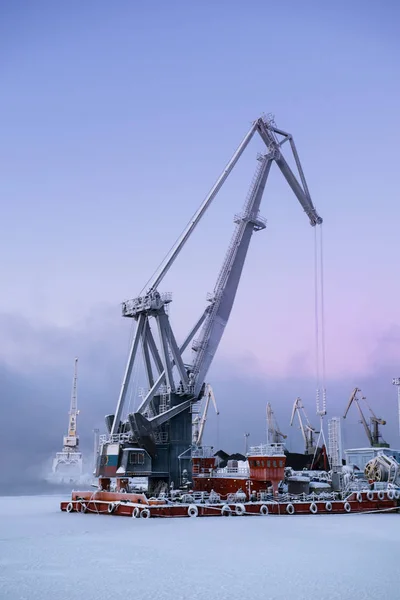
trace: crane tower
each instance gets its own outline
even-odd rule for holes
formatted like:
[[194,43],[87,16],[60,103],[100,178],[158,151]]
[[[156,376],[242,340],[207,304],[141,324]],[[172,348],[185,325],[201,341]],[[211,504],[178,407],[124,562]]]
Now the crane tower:
[[[104,479],[105,486],[107,478],[149,477],[149,490],[160,489],[160,485],[180,484],[179,458],[192,448],[192,412],[204,396],[206,378],[230,316],[247,254],[253,233],[266,229],[266,219],[260,215],[260,206],[272,164],[276,164],[302,207],[313,227],[323,222],[313,205],[292,135],[276,127],[273,118],[263,116],[255,120],[220,176],[176,243],[148,284],[136,298],[123,302],[121,314],[137,323],[115,412],[106,416],[107,434],[100,437],[100,449],[96,474]],[[172,293],[159,291],[160,285],[251,140],[256,133],[260,136],[264,147],[264,152],[257,157],[258,165],[241,213],[234,216],[235,229],[213,291],[208,297],[205,309],[181,343],[177,341],[169,320],[169,313],[172,300]],[[126,401],[134,367],[140,349],[148,386],[135,412],[126,411]],[[283,155],[283,145],[290,148],[297,171],[297,176]],[[192,351],[191,361],[183,357],[190,346]]]
[[77,374],[78,358],[75,358],[74,365],[74,372],[69,415],[67,435],[63,439],[63,450],[57,453],[53,461],[52,470],[53,479],[66,483],[77,481],[82,475],[83,463],[82,454],[79,450],[79,437],[77,431],[77,418],[79,411],[77,408]]

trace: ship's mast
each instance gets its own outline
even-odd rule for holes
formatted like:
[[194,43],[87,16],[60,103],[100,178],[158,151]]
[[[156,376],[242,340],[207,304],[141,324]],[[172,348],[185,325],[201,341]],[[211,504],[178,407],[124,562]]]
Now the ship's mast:
[[77,415],[80,413],[77,409],[77,372],[78,358],[75,358],[74,367],[74,373],[71,397],[69,416],[68,434],[64,438],[64,450],[68,451],[71,449],[77,449],[79,445],[79,437],[77,434]]

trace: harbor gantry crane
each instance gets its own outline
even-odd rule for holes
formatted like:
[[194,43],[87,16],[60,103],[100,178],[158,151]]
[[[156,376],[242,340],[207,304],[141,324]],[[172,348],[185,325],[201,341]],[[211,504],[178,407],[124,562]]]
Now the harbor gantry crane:
[[[362,391],[357,386],[352,392],[343,418],[345,419],[350,408],[353,403],[356,405],[360,416],[360,422],[363,426],[371,447],[390,447],[383,439],[381,440],[382,436],[379,427],[381,425],[385,425],[386,421],[376,416],[366,400],[365,395],[358,399],[358,393]],[[369,426],[360,405],[360,400],[364,401],[365,404],[370,412],[370,424]]]
[[287,435],[283,434],[280,430],[272,408],[271,403],[267,403],[266,411],[267,417],[267,444],[276,443],[280,443],[287,438]]
[[306,414],[304,406],[301,399],[298,397],[294,402],[290,424],[292,427],[296,412],[298,417],[300,430],[301,430],[305,446],[305,455],[313,455],[316,449],[315,442],[315,434],[318,433],[311,425]]
[[[272,117],[262,116],[253,122],[249,130],[209,193],[159,268],[136,298],[123,302],[122,315],[137,322],[115,413],[106,416],[108,435],[103,438],[98,464],[97,475],[108,477],[124,477],[133,476],[137,463],[133,453],[136,446],[146,453],[145,463],[149,466],[149,486],[156,485],[161,481],[178,483],[180,476],[179,460],[192,444],[192,405],[200,401],[204,394],[206,377],[222,337],[232,309],[253,232],[266,229],[266,221],[260,214],[260,205],[272,164],[276,164],[291,188],[313,227],[323,223],[313,204],[292,135],[277,128]],[[242,212],[234,217],[235,229],[212,294],[207,297],[208,305],[182,343],[178,345],[169,320],[169,307],[172,300],[171,293],[158,291],[160,285],[256,132],[265,146],[263,153],[257,157],[258,165]],[[141,348],[145,374],[148,386],[136,411],[125,415],[124,410],[134,364]],[[283,154],[283,145],[290,147],[297,174],[293,171]],[[193,359],[188,363],[184,361],[183,355],[191,344]],[[158,345],[151,326],[156,325],[158,336]]]
[[206,384],[204,396],[206,398],[203,413],[200,418],[199,414],[196,415],[193,420],[193,437],[192,442],[194,446],[200,447],[202,444],[202,440],[209,407],[211,401],[212,401],[217,417],[219,414],[214,393],[212,388],[210,384]]

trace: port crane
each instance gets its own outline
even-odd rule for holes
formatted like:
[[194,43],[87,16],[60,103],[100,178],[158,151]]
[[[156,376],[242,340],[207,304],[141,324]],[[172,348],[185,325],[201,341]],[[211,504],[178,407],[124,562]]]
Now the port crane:
[[70,449],[77,449],[79,445],[79,437],[77,433],[77,416],[79,415],[79,411],[77,407],[77,378],[78,358],[75,358],[74,365],[74,372],[72,389],[70,405],[69,418],[68,431],[67,436],[64,436],[64,451],[68,451]]
[[[193,405],[201,400],[205,392],[205,380],[221,339],[232,309],[252,235],[266,228],[266,219],[260,215],[260,205],[271,167],[275,163],[295,195],[313,227],[323,223],[313,204],[292,135],[276,127],[273,117],[263,116],[255,120],[207,196],[159,268],[137,297],[122,303],[122,315],[137,322],[115,412],[105,417],[108,433],[101,441],[102,448],[97,475],[114,474],[111,464],[121,464],[121,453],[136,446],[145,450],[150,459],[149,482],[153,476],[168,481],[179,481],[179,459],[191,444],[191,413]],[[234,216],[235,230],[213,292],[207,296],[207,306],[181,344],[177,342],[169,321],[169,307],[172,300],[171,293],[158,291],[161,283],[255,134],[259,134],[265,147],[263,153],[258,156],[258,165],[242,212]],[[123,418],[125,403],[135,361],[141,349],[148,386],[137,409]],[[283,145],[289,146],[297,171],[297,176],[283,155]],[[133,471],[126,466],[135,463],[128,458],[117,472],[126,476]],[[188,362],[184,362],[184,354],[191,345],[193,358]],[[158,332],[158,345],[155,340],[154,329]]]
[[365,395],[361,397],[368,409],[371,415],[370,418],[370,424],[369,426],[363,413],[358,396],[358,393],[362,391],[357,386],[352,392],[343,418],[345,419],[352,404],[354,403],[357,407],[360,417],[360,421],[362,424],[371,447],[390,447],[384,440],[380,441],[382,437],[379,427],[381,425],[385,425],[386,421],[376,416],[371,408],[368,404]]
[[266,413],[267,415],[267,444],[274,443],[280,443],[287,438],[287,435],[283,434],[280,430],[272,408],[271,403],[267,403]]
[[52,475],[57,479],[68,481],[74,481],[82,475],[83,463],[82,453],[79,450],[79,437],[77,431],[77,417],[79,413],[77,406],[77,390],[78,368],[78,358],[74,359],[74,371],[71,396],[70,405],[67,434],[63,439],[63,448],[61,452],[56,453],[52,466]]
[[297,397],[294,403],[290,423],[292,427],[296,412],[298,417],[299,425],[303,438],[305,446],[305,454],[310,455],[315,453],[316,446],[315,443],[315,434],[318,433],[311,425],[309,421],[303,404],[301,398]]
[[196,415],[193,420],[193,446],[201,447],[203,435],[208,412],[210,401],[212,402],[217,416],[219,415],[219,411],[217,407],[215,396],[212,388],[210,384],[207,384],[205,390],[204,397],[206,398],[203,412],[202,416]]

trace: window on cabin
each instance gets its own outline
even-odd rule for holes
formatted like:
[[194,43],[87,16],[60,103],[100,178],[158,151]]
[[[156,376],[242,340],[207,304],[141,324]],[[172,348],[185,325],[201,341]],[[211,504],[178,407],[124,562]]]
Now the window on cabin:
[[144,463],[144,453],[131,453],[129,459],[129,463],[135,465],[143,465]]

